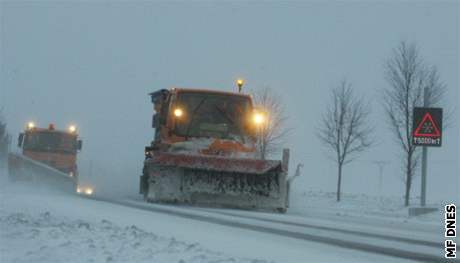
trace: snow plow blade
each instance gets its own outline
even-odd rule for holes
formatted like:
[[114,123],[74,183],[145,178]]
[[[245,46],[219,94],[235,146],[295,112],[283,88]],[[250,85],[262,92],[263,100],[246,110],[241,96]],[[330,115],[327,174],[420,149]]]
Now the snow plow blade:
[[8,173],[10,181],[15,182],[22,182],[31,183],[35,186],[42,187],[48,187],[54,190],[62,191],[72,193],[74,193],[77,185],[76,178],[72,177],[65,173],[47,165],[20,154],[9,153],[8,158]]
[[151,159],[147,159],[144,164],[144,183],[141,176],[141,191],[147,201],[154,202],[185,203],[200,205],[246,209],[258,209],[285,212],[288,205],[287,181],[288,153],[286,149],[283,153],[283,161],[234,158],[204,155],[192,155],[169,153],[155,153]]

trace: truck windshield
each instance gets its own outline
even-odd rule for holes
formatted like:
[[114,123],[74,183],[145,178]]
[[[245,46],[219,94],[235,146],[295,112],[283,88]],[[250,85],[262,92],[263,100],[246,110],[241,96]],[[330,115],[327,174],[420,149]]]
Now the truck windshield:
[[208,93],[188,92],[181,92],[178,95],[175,107],[181,109],[184,115],[177,118],[176,129],[177,135],[188,137],[208,137],[226,139],[240,139],[244,141],[244,137],[246,133],[246,121],[252,108],[251,102],[249,98],[243,96]]
[[56,152],[60,152],[75,153],[77,146],[76,136],[70,134],[55,132],[43,131],[38,132],[26,133],[24,144],[24,149],[29,150],[39,151]]

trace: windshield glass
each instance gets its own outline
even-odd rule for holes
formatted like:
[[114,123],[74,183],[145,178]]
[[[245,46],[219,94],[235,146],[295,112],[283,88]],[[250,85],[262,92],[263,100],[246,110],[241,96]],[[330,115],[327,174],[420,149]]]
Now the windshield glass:
[[251,112],[251,103],[249,98],[241,96],[236,96],[210,93],[180,92],[175,106],[183,111],[183,116],[177,119],[176,128],[176,134],[188,137],[209,137],[227,139],[237,139],[239,138],[243,140],[246,133],[245,122],[249,113]]
[[24,144],[24,149],[29,150],[41,151],[58,152],[76,153],[76,136],[70,134],[55,132],[44,131],[42,132],[26,133]]

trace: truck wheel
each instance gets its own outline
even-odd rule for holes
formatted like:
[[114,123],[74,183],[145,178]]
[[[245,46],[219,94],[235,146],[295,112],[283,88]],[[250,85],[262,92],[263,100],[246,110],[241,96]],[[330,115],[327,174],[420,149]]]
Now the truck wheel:
[[15,182],[17,181],[17,177],[16,170],[11,168],[10,166],[8,169],[8,178],[10,182]]
[[143,197],[145,201],[148,201],[148,195],[149,189],[148,184],[146,184],[144,189],[143,196]]
[[281,207],[277,208],[276,207],[276,212],[283,214],[287,212],[287,208]]
[[149,187],[148,176],[148,175],[146,167],[144,165],[142,176],[140,176],[140,186],[139,190],[140,194],[143,194],[143,197],[146,202],[148,198]]

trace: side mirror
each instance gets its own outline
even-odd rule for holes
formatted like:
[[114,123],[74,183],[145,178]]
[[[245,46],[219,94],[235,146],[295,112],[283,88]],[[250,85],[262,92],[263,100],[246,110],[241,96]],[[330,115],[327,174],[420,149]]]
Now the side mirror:
[[152,158],[152,154],[151,152],[153,151],[154,147],[150,146],[146,146],[144,151],[145,157],[145,159],[149,159]]
[[22,147],[24,137],[24,133],[20,133],[18,139],[18,145],[17,143],[18,147]]
[[152,128],[156,128],[154,129],[158,128],[159,124],[159,115],[160,114],[156,113],[152,116]]
[[82,148],[82,144],[83,144],[82,140],[78,140],[77,143],[77,150],[81,150]]

